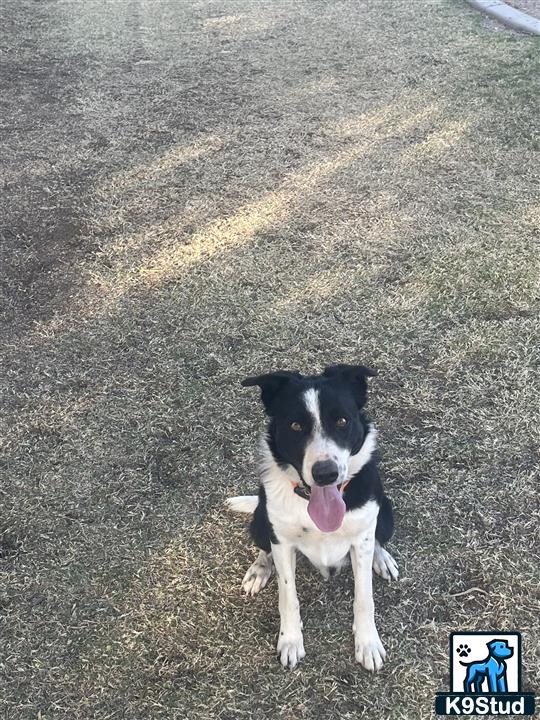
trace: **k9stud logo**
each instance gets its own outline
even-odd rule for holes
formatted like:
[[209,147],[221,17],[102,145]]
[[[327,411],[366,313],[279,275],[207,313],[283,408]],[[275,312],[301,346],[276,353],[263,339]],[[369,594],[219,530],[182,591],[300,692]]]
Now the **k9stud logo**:
[[521,635],[517,632],[501,632],[497,633],[485,632],[457,632],[451,634],[449,651],[450,669],[450,693],[437,693],[436,704],[436,713],[443,715],[483,715],[506,716],[530,715],[534,713],[534,693],[521,693]]

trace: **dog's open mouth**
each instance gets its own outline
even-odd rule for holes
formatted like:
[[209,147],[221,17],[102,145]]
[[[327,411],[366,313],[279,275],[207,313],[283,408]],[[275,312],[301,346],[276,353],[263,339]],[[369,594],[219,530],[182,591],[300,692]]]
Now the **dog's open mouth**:
[[337,530],[341,526],[346,510],[346,506],[342,496],[341,485],[335,485],[319,486],[315,485],[310,488],[295,488],[296,493],[308,500],[308,513],[315,524],[322,532],[332,532]]

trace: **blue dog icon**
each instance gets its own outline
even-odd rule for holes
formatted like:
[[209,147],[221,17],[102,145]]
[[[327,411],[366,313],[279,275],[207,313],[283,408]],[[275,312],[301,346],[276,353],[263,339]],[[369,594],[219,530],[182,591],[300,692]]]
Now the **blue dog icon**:
[[494,693],[507,693],[507,669],[505,659],[512,657],[513,653],[513,648],[509,647],[507,640],[499,640],[495,639],[486,644],[489,652],[488,656],[485,660],[468,663],[459,660],[460,664],[468,668],[464,682],[464,692],[469,693],[482,693],[482,686],[486,678],[488,682],[488,688],[487,692]]

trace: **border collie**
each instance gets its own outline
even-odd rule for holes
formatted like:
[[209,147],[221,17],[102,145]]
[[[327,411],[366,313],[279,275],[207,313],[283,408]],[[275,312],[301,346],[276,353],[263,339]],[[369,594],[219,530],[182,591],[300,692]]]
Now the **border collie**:
[[350,554],[354,577],[354,618],[355,658],[365,669],[373,671],[381,668],[386,655],[375,624],[372,590],[372,569],[387,580],[398,577],[397,564],[382,545],[393,535],[393,519],[390,501],[384,494],[376,463],[376,430],[363,413],[367,395],[367,378],[377,373],[363,366],[337,365],[326,368],[320,376],[304,376],[297,372],[280,371],[245,379],[242,385],[260,387],[262,402],[269,420],[266,434],[261,441],[261,482],[258,496],[242,496],[231,498],[226,502],[231,510],[253,514],[250,526],[251,536],[261,551],[243,579],[242,586],[247,595],[254,595],[267,585],[274,564],[276,569],[279,595],[280,629],[276,652],[283,666],[293,669],[305,655],[299,606],[295,584],[296,550],[306,556],[325,578],[332,576],[340,569]]

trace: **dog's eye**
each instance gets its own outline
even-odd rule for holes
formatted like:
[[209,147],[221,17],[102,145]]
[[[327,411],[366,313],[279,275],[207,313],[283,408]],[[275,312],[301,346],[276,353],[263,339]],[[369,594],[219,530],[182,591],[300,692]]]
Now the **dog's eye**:
[[344,428],[347,426],[348,422],[348,421],[346,418],[342,417],[336,421],[336,426],[339,428]]
[[295,421],[290,424],[291,429],[296,432],[300,432],[302,429],[302,425],[298,422]]

